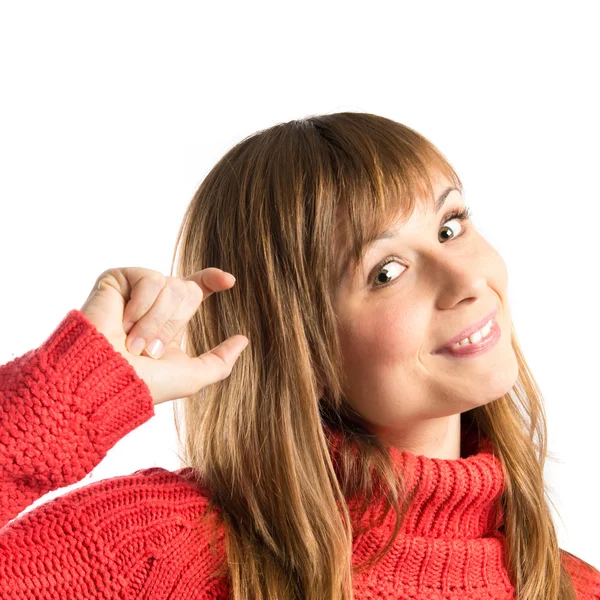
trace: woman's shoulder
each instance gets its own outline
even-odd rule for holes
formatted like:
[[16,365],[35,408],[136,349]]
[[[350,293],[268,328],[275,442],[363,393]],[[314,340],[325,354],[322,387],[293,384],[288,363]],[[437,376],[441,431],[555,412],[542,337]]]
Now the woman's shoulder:
[[[216,514],[219,510],[211,505],[211,493],[196,469],[185,467],[174,470],[169,470],[162,467],[142,468],[130,474],[118,476],[97,481],[65,494],[65,501],[78,507],[78,511],[88,510],[100,521],[104,515],[109,518],[114,514],[114,508],[139,511],[143,508],[144,513],[152,517],[153,511],[157,511],[157,516],[190,524],[197,522],[200,516],[208,516],[208,511]],[[124,518],[130,512],[122,512]]]
[[194,469],[187,467],[172,471],[159,467],[139,469],[132,473],[103,479],[72,489],[33,508],[23,512],[0,530],[0,542],[6,542],[16,536],[23,540],[31,540],[29,533],[39,529],[59,529],[66,535],[74,533],[81,536],[102,534],[114,529],[113,540],[120,535],[131,535],[127,531],[131,528],[139,535],[147,538],[153,528],[172,527],[174,535],[178,524],[184,529],[196,527],[202,517],[216,517],[220,511],[210,505],[211,495],[207,487]]
[[[31,585],[32,590],[48,584],[47,595],[39,598],[68,598],[67,589],[95,587],[101,583],[103,591],[109,595],[140,586],[140,592],[147,586],[161,585],[161,589],[177,590],[183,571],[191,568],[194,575],[193,587],[204,594],[209,588],[220,597],[225,585],[221,578],[212,576],[221,566],[225,557],[222,528],[210,506],[210,494],[193,468],[187,467],[172,471],[157,466],[98,481],[79,487],[38,506],[8,523],[0,532],[0,597],[13,586]],[[22,572],[30,573],[31,577],[23,584]],[[166,560],[172,567],[162,572]],[[51,561],[47,560],[48,556],[56,557]]]
[[596,568],[582,559],[563,549],[560,549],[562,563],[571,576],[575,587],[578,593],[578,599],[583,600],[600,600],[600,571]]
[[212,498],[212,495],[208,486],[196,468],[188,467],[184,467],[174,470],[169,470],[162,467],[152,467],[138,470],[129,475],[121,476],[129,483],[140,482],[155,485],[162,489],[168,489],[179,494],[182,494],[195,500],[198,506],[208,506]]

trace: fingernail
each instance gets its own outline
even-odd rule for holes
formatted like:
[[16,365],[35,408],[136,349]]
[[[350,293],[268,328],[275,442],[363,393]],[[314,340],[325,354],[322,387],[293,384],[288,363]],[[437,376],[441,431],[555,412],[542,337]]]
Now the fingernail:
[[133,342],[130,344],[129,349],[130,353],[139,356],[145,346],[145,340],[142,338],[135,338]]
[[161,340],[156,339],[150,342],[146,348],[147,353],[151,355],[151,356],[155,358],[159,358],[162,354],[164,350],[164,345]]
[[231,280],[233,284],[236,280],[236,279],[232,274],[228,273],[227,274],[227,275]]

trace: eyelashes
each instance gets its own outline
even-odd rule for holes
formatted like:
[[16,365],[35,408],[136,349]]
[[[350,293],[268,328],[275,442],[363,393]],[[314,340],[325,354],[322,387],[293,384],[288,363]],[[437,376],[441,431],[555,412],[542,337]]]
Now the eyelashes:
[[472,210],[468,207],[464,207],[460,209],[454,209],[444,216],[442,220],[442,224],[450,220],[457,219],[464,221],[465,220],[469,220],[472,216]]
[[[468,207],[464,207],[460,209],[453,209],[446,213],[442,219],[440,226],[452,220],[458,220],[462,222],[469,221],[472,216],[472,210]],[[396,261],[400,261],[399,257],[392,256],[388,256],[373,269],[372,273],[377,275],[379,271],[389,264]],[[370,279],[371,283],[371,287],[378,288],[386,287],[394,281],[378,285],[376,276],[371,276]],[[463,229],[458,237],[461,237],[464,233],[465,228],[463,226]],[[458,239],[453,237],[454,238],[448,238],[448,240]]]

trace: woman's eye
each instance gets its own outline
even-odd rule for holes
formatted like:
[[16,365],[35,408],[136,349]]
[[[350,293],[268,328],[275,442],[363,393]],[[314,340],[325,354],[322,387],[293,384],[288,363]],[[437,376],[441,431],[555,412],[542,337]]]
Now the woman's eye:
[[[394,257],[388,257],[381,264],[376,267],[376,275],[373,283],[373,287],[385,287],[390,281],[389,277],[395,275],[394,271],[397,271],[399,275],[400,273],[399,267],[402,267]],[[383,285],[378,285],[379,283]]]
[[[400,259],[394,256],[387,257],[374,269],[375,277],[371,277],[372,283],[372,287],[378,288],[385,287],[390,284],[390,277],[393,276],[395,271],[401,273],[398,267],[406,268],[399,263]],[[453,232],[451,236],[439,240],[446,241],[454,239],[460,235],[465,229],[463,222],[470,219],[473,211],[466,207],[459,210],[454,210],[444,216],[443,221],[443,226],[439,229],[449,229]],[[451,228],[446,227],[446,224],[453,221],[460,223],[460,231],[456,232]]]

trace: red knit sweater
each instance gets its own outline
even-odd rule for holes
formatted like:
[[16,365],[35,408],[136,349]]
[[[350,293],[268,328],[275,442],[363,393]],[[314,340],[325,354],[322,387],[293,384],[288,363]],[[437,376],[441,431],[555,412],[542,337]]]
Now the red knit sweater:
[[[93,470],[117,441],[155,415],[149,390],[131,366],[78,310],[72,310],[42,346],[0,367],[0,599],[9,599],[213,599],[230,597],[227,579],[212,579],[208,576],[224,556],[222,530],[216,557],[210,550],[208,536],[193,527],[208,502],[208,491],[192,481],[190,467],[171,472],[161,468],[141,469],[132,474],[99,481],[61,495],[16,518],[24,509],[47,492],[76,483]],[[417,492],[401,533],[388,555],[372,571],[354,578],[355,598],[418,599],[514,599],[514,592],[503,561],[504,536],[499,530],[502,518],[498,502],[504,484],[501,465],[484,444],[468,456],[456,460],[438,459],[392,450]],[[352,554],[358,563],[383,546],[390,532],[390,521],[355,538]],[[582,600],[600,600],[600,573],[585,578],[572,560],[564,555]]]

